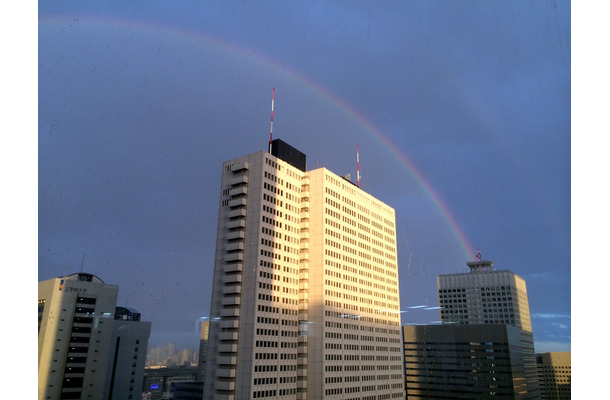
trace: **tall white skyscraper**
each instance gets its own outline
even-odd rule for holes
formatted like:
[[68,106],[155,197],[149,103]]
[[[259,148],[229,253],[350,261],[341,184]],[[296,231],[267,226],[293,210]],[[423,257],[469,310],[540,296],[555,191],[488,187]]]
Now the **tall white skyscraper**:
[[508,270],[494,270],[492,261],[485,260],[467,261],[471,272],[452,274],[438,275],[437,280],[439,299],[441,310],[441,319],[444,323],[465,324],[503,324],[517,327],[520,331],[521,342],[526,379],[525,386],[527,394],[524,398],[533,399],[539,398],[539,388],[532,328],[530,316],[526,284],[522,278]]
[[205,398],[224,399],[278,398],[295,399],[371,399],[404,397],[395,219],[394,210],[366,193],[349,181],[323,168],[307,172],[305,155],[280,140],[274,140],[270,153],[263,151],[223,163],[215,266],[210,319],[209,346],[205,383]]

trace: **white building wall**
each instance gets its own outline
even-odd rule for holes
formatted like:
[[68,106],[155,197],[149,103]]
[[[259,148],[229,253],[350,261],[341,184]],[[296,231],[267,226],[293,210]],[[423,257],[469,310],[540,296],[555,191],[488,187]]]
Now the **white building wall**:
[[299,399],[344,398],[403,398],[403,385],[395,223],[394,210],[326,169],[319,169],[305,173],[266,152],[259,152],[223,163],[218,230],[210,322],[208,365],[205,382],[205,398],[224,399],[276,398]]
[[[113,321],[119,286],[105,284],[95,276],[92,282],[78,280],[78,273],[69,276],[40,282],[38,288],[39,304],[44,303],[38,335],[38,400],[60,398],[62,387],[69,385],[64,378],[80,384],[63,390],[67,392],[80,393],[79,397],[102,400],[104,395],[104,386],[113,326]],[[95,299],[95,304],[82,304],[78,298]],[[84,360],[75,364],[74,357]],[[82,328],[87,332],[74,332]],[[88,322],[78,322],[81,318]]]

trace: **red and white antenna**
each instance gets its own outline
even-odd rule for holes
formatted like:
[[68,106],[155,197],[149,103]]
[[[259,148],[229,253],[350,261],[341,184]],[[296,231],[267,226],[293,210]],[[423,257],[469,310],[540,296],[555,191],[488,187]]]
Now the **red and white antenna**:
[[274,87],[272,93],[271,112],[271,127],[270,134],[269,149],[269,153],[271,153],[272,149],[272,139],[273,123],[273,119],[274,101],[274,93],[275,89]]
[[359,163],[359,143],[357,143],[357,185],[359,188],[360,184],[360,180]]

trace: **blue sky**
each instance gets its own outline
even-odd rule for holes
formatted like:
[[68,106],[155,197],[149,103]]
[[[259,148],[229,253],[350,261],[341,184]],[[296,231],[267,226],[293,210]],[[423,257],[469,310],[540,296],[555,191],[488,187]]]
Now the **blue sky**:
[[[269,137],[271,92],[275,86],[274,134],[307,154],[309,169],[318,164],[342,175],[356,172],[356,143],[360,143],[361,188],[396,209],[400,285],[403,323],[428,323],[439,320],[438,310],[408,309],[415,305],[438,306],[435,275],[463,271],[477,249],[499,269],[509,269],[526,279],[536,351],[571,350],[571,9],[568,1],[384,1],[284,2],[182,1],[78,2],[58,1],[38,3],[38,280],[44,280],[82,270],[94,273],[106,282],[119,285],[119,304],[135,308],[152,323],[151,346],[172,343],[197,348],[196,320],[208,315],[222,161],[265,149]],[[465,255],[460,236],[472,246]],[[437,203],[423,185],[431,187]]]

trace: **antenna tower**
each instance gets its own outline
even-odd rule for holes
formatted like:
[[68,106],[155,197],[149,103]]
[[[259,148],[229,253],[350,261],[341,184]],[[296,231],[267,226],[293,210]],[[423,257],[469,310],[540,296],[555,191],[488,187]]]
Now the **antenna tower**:
[[360,187],[360,178],[359,161],[359,143],[357,143],[357,186]]
[[80,269],[81,274],[83,272],[84,260],[86,255],[86,251],[83,255],[81,262]]
[[270,132],[269,149],[269,153],[273,152],[272,151],[272,139],[273,123],[273,119],[274,101],[274,93],[275,89],[274,87],[272,93],[271,112],[271,127]]

